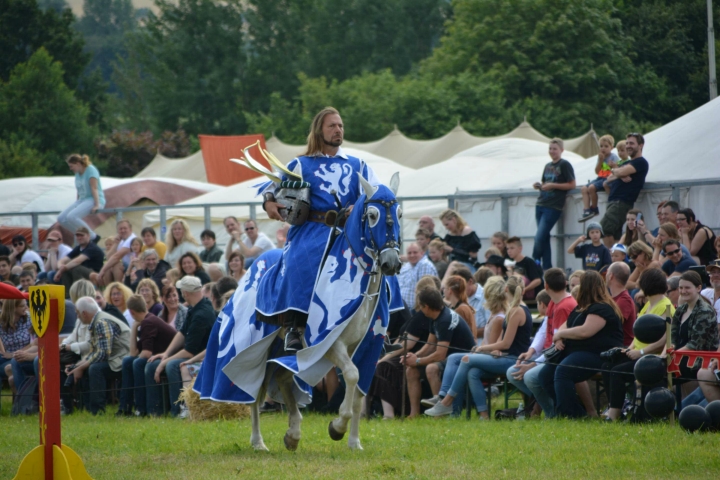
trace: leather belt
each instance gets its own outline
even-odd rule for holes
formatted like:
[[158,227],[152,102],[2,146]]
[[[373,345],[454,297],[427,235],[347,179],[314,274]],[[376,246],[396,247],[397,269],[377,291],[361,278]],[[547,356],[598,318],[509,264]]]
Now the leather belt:
[[[308,220],[313,222],[322,223],[329,227],[333,227],[337,218],[338,212],[334,210],[331,210],[326,212],[318,211],[310,211],[310,214]],[[346,217],[342,217],[338,223],[338,226],[344,227],[346,221]]]

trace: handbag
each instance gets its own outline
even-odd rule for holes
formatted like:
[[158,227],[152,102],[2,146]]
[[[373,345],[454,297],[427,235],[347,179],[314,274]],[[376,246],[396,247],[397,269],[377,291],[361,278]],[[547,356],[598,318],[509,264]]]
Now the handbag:
[[554,363],[558,363],[561,359],[563,351],[556,348],[554,344],[541,352],[545,358],[545,362],[553,364]]

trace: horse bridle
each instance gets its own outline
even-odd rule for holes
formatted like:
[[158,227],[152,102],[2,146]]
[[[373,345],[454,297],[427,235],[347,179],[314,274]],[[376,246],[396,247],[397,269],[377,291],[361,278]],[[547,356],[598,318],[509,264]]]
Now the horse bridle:
[[384,243],[381,248],[377,248],[377,243],[375,239],[371,227],[370,232],[370,243],[373,250],[379,253],[387,249],[401,248],[402,242],[401,237],[399,240],[389,239],[392,230],[394,226],[394,221],[392,218],[391,207],[399,202],[395,199],[391,201],[381,200],[375,200],[369,199],[364,202],[365,206],[362,217],[363,222],[367,222],[367,209],[368,205],[373,203],[381,205],[385,208],[386,214],[386,238]]

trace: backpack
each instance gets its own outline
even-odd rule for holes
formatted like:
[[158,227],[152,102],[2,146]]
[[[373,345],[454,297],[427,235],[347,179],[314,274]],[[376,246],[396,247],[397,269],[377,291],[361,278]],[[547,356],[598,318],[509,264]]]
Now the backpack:
[[18,415],[22,414],[29,415],[38,413],[39,409],[38,384],[36,376],[28,376],[19,389],[12,407],[11,414],[14,415]]

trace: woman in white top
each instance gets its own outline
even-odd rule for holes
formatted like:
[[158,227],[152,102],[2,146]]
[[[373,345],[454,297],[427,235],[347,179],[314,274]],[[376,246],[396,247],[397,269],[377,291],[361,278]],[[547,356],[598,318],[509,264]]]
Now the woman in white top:
[[188,252],[196,252],[199,245],[198,241],[192,236],[189,226],[185,220],[177,219],[171,223],[171,234],[167,242],[167,251],[164,260],[173,266],[176,265],[181,256]]
[[26,238],[22,235],[15,235],[12,240],[13,250],[9,256],[10,263],[17,266],[21,266],[25,263],[34,263],[37,267],[37,272],[44,272],[44,262],[38,253],[29,248]]
[[91,163],[87,155],[72,154],[66,160],[70,169],[75,175],[75,183],[77,191],[77,200],[63,211],[58,217],[58,222],[73,233],[80,227],[86,227],[91,234],[91,239],[97,243],[97,234],[83,221],[84,217],[97,211],[105,206],[105,199],[101,183],[99,171]]

